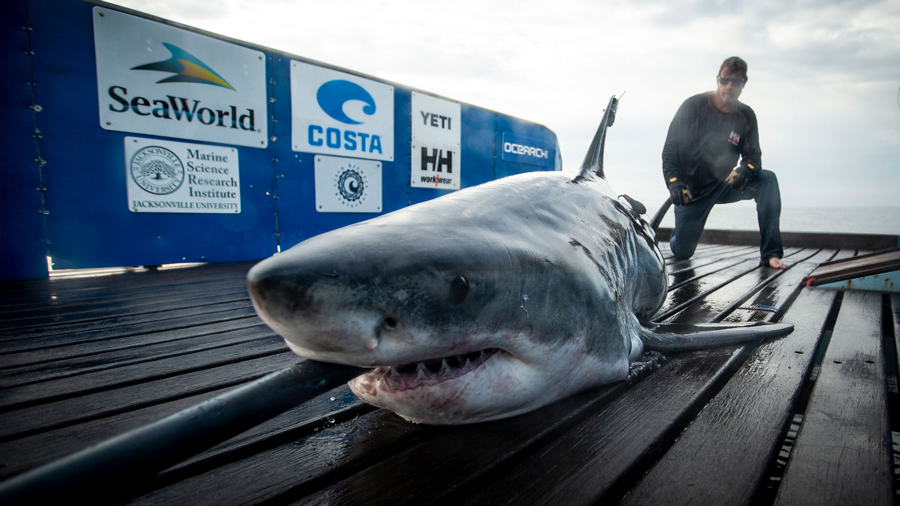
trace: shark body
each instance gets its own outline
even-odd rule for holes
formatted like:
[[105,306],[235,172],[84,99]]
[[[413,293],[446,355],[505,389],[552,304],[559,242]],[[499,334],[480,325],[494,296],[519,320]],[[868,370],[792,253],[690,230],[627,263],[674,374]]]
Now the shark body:
[[349,384],[362,400],[393,411],[410,421],[434,424],[462,424],[498,419],[525,413],[587,388],[628,378],[629,364],[642,355],[646,344],[670,351],[728,344],[791,331],[788,325],[713,327],[645,325],[665,301],[668,277],[654,231],[630,199],[616,196],[602,176],[603,137],[614,116],[616,101],[612,100],[580,174],[574,178],[558,172],[527,173],[497,180],[314,237],[255,266],[248,275],[248,287],[259,315],[297,354],[311,359],[373,368]]

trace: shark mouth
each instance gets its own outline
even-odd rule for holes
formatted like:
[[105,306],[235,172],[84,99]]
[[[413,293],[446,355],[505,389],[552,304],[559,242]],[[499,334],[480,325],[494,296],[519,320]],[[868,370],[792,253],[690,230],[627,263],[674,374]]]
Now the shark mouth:
[[496,354],[503,352],[497,348],[489,348],[471,353],[427,360],[394,366],[380,366],[365,375],[367,380],[380,383],[382,391],[402,391],[424,386],[432,386],[461,377],[475,370]]

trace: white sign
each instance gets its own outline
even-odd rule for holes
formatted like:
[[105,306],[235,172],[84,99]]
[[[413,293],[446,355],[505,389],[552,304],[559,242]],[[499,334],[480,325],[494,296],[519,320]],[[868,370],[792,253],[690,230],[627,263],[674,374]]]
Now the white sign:
[[164,24],[101,7],[93,7],[93,13],[100,124],[103,129],[261,148],[267,147],[267,121],[266,62],[264,53]]
[[382,164],[377,161],[342,158],[317,155],[315,161],[316,208],[318,212],[329,213],[380,213],[382,209]]
[[127,185],[128,207],[134,213],[185,213],[236,214],[241,212],[239,165],[237,148],[221,146],[193,144],[145,138],[125,137],[125,162]]
[[359,158],[392,161],[394,157],[394,90],[392,86],[330,69],[292,60],[290,70],[292,125],[292,145],[294,151],[318,153]]
[[411,187],[453,189],[460,189],[461,153],[461,113],[460,104],[412,91],[411,100],[412,129],[411,158]]

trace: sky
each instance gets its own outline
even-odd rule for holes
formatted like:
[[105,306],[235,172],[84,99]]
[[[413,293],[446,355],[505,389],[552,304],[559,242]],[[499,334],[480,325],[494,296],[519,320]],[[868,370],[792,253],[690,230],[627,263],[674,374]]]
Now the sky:
[[580,1],[576,0],[498,2],[487,0],[445,2],[384,0],[117,0],[112,3],[255,44],[342,67],[548,126],[557,135],[566,173],[578,170],[610,96],[623,94],[614,127],[607,134],[605,164],[607,179],[616,192],[632,195],[654,209],[668,197],[661,171],[661,152],[669,124],[677,108],[689,96],[714,89],[718,67],[726,57],[739,56],[748,61],[748,81],[740,100],[754,109],[758,118],[763,167],[778,174],[784,206],[900,206],[900,1],[831,0],[734,2],[717,0]]

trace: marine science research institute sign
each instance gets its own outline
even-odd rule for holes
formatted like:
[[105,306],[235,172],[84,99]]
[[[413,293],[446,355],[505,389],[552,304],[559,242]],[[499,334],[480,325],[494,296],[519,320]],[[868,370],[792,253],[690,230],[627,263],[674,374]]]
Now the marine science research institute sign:
[[102,7],[93,7],[95,49],[97,69],[100,127],[109,130],[261,148],[267,146],[265,57],[264,53],[188,31]]

